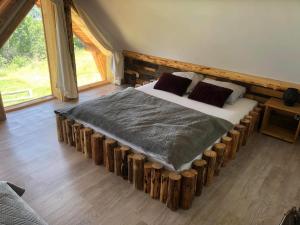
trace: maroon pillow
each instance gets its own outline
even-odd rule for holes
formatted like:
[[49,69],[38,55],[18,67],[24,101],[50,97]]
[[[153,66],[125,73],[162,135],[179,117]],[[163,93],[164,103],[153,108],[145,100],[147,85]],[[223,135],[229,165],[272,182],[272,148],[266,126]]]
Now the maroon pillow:
[[227,99],[231,94],[233,90],[226,88],[203,82],[200,81],[193,90],[191,94],[188,97],[188,98],[205,103],[219,107],[223,107]]
[[162,74],[157,82],[154,87],[154,89],[162,90],[168,92],[181,96],[185,93],[192,80],[191,80],[187,78],[176,76],[169,73],[166,73]]

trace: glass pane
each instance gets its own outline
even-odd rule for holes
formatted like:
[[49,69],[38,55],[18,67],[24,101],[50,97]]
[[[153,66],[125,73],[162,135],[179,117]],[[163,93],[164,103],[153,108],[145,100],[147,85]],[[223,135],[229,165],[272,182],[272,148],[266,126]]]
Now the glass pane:
[[0,50],[0,89],[4,103],[4,106],[9,106],[45,96],[51,95],[50,80],[48,66],[45,43],[43,26],[41,12],[38,7],[34,6],[5,44]]
[[98,70],[92,54],[78,37],[74,35],[74,41],[75,55],[76,65],[77,79],[78,85],[79,87],[85,85],[94,83],[102,80],[100,73]]

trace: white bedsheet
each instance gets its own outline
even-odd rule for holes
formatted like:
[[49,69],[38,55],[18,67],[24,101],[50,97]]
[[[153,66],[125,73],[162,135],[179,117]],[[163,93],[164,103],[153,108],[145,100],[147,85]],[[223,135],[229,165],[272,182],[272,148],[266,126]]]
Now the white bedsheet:
[[[187,96],[181,97],[174,94],[154,89],[155,81],[146,85],[137,88],[137,90],[141,91],[147,94],[175,103],[207,114],[221,118],[231,122],[231,123],[236,124],[246,115],[250,112],[257,103],[256,101],[244,98],[240,98],[235,104],[231,105],[225,105],[224,108],[220,108],[196,101],[187,98]],[[90,124],[83,121],[77,121],[84,125],[89,127],[107,136],[116,140],[121,144],[126,145],[133,149],[135,151],[146,155],[150,160],[155,161],[160,163],[170,170],[175,170],[172,165],[169,164],[158,159],[153,155],[148,153],[142,148],[117,137],[108,132]],[[191,168],[191,164],[195,159],[199,159],[203,156],[199,152],[199,155],[189,162],[185,164],[180,168],[176,171],[180,171]],[[215,143],[219,142],[220,140],[219,138]]]

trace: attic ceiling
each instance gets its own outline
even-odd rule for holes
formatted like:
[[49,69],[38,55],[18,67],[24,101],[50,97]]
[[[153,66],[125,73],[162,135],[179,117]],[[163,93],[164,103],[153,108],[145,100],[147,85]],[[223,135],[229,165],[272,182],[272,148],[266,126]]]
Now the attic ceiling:
[[232,0],[128,0],[91,0],[87,1],[77,0],[98,26],[107,33],[108,37],[118,48],[203,65],[282,80],[300,83],[300,43],[300,1],[292,0],[285,1],[275,0],[251,0],[246,1]]

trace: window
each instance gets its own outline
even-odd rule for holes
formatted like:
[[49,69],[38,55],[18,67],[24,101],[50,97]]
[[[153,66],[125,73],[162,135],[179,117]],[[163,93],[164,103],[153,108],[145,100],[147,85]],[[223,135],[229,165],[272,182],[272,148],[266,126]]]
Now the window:
[[50,79],[48,67],[43,26],[41,11],[38,7],[34,6],[8,40],[0,50],[0,89],[5,107],[13,105],[41,97],[51,95]]

